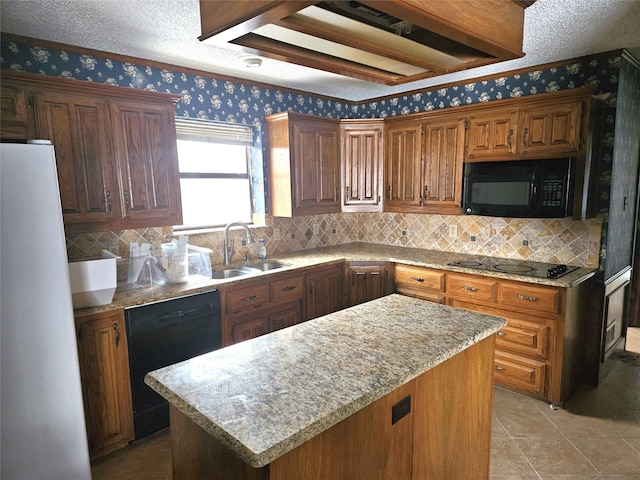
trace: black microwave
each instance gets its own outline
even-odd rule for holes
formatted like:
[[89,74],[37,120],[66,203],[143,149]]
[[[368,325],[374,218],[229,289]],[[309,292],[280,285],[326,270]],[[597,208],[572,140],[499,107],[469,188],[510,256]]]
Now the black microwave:
[[575,163],[573,158],[555,159],[464,163],[463,198],[463,213],[471,215],[524,218],[563,218],[571,215],[572,205],[572,180]]

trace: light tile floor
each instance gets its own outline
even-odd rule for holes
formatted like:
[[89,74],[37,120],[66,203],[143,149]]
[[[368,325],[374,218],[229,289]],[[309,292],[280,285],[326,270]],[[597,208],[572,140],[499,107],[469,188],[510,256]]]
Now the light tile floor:
[[[553,410],[545,403],[501,388],[495,387],[492,445],[491,480],[591,480],[595,479],[622,480],[640,480],[640,355],[629,353],[622,356],[598,388],[583,386],[567,403],[564,409]],[[93,480],[171,480],[170,438],[167,429],[93,462],[92,467]]]

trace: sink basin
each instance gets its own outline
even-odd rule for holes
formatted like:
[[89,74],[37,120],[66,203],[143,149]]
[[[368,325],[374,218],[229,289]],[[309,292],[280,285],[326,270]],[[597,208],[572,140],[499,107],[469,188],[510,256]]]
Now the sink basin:
[[244,266],[221,270],[217,270],[212,272],[212,279],[226,279],[236,277],[244,276],[260,272],[260,270]]
[[251,264],[250,268],[255,269],[262,271],[267,271],[288,267],[289,265],[282,263],[274,261],[272,262],[267,262],[255,264]]

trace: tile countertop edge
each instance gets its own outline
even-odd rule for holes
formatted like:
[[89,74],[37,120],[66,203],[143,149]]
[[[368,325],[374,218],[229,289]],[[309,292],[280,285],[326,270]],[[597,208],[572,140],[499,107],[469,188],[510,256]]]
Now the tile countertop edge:
[[[293,272],[297,269],[343,261],[386,261],[467,274],[479,275],[536,284],[567,288],[573,287],[589,279],[597,273],[597,268],[581,267],[577,270],[557,279],[536,278],[500,272],[476,270],[447,264],[454,259],[458,260],[466,256],[459,253],[375,244],[363,242],[353,242],[338,245],[300,251],[269,257],[267,261],[280,261],[290,264],[286,268],[267,271],[257,274],[223,280],[215,280],[202,277],[195,280],[191,279],[187,283],[161,286],[157,285],[130,290],[117,289],[111,304],[75,310],[75,316],[97,313],[135,306],[176,297],[204,292],[231,284],[236,285],[261,277],[266,278],[270,275]],[[227,268],[220,265],[213,265],[214,270]],[[235,264],[230,267],[257,262],[253,261]]]
[[[496,332],[507,323],[504,319],[474,312],[469,312],[400,295],[394,294],[276,332],[229,347],[149,373],[145,381],[168,401],[251,466],[257,468],[264,466],[399,387]],[[278,401],[285,405],[300,405],[301,413],[281,421],[285,426],[274,426],[279,420],[276,412],[274,420],[261,425],[263,410],[280,412]],[[236,412],[238,396],[250,405],[244,417]],[[299,357],[305,353],[322,356],[322,362],[302,362]],[[299,393],[300,380],[304,385],[308,380],[313,388],[306,394]],[[391,323],[381,312],[391,313],[404,321]],[[255,384],[257,379],[270,383],[268,389]],[[312,390],[319,385],[308,378],[320,381],[321,393]],[[240,353],[249,357],[237,364]],[[211,396],[216,398],[216,408],[211,408]],[[240,392],[229,393],[238,384]],[[225,411],[233,418],[228,422]],[[329,389],[332,395],[323,395]],[[333,348],[325,348],[328,342]]]

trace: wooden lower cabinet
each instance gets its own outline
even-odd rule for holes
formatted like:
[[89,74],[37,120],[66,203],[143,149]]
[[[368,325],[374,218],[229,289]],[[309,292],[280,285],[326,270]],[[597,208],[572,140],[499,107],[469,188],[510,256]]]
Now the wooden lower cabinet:
[[122,447],[134,439],[133,412],[129,371],[126,330],[123,309],[98,314],[76,317],[76,322],[80,367],[89,450],[92,459]]
[[561,405],[571,396],[585,378],[587,323],[583,320],[588,317],[586,297],[586,283],[570,288],[562,288],[472,274],[460,273],[408,265],[396,264],[395,269],[396,292],[457,307],[497,316],[506,319],[508,324],[496,334],[496,351],[494,369],[494,383]]
[[437,270],[401,264],[396,264],[394,270],[395,291],[401,294],[430,301],[441,304],[445,304],[445,272]]
[[253,338],[299,323],[305,319],[304,312],[304,274],[277,274],[269,277],[253,280],[236,287],[222,288],[223,314],[223,345],[229,345]]
[[[491,443],[492,397],[492,365],[495,337],[491,336],[468,348],[350,416],[262,468],[252,468],[176,408],[170,406],[174,480],[212,478],[230,480],[353,480],[401,480],[488,479]],[[410,395],[411,411],[392,425],[392,406]]]
[[348,262],[346,271],[347,307],[370,301],[387,295],[393,292],[392,271],[390,262]]
[[308,320],[337,311],[343,308],[345,303],[344,294],[344,262],[340,262],[332,265],[320,267],[312,270],[307,273],[305,277],[306,299],[306,319]]
[[268,319],[263,315],[248,315],[245,319],[244,317],[234,318],[231,322],[231,343],[236,343],[263,335],[269,332]]

